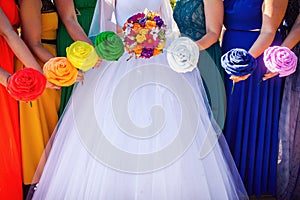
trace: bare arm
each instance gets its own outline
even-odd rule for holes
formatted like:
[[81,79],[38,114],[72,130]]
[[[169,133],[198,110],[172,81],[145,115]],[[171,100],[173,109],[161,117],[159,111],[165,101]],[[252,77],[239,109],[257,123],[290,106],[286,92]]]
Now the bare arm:
[[274,39],[277,30],[284,16],[287,6],[288,0],[264,0],[264,2],[262,8],[263,16],[263,20],[260,35],[250,49],[249,52],[254,58],[256,58],[262,54],[266,48],[268,48],[271,44]]
[[41,42],[41,33],[42,29],[41,14],[41,10],[42,4],[40,0],[20,0],[20,8],[21,24],[22,36],[25,42],[30,49],[36,56],[39,60],[45,63],[46,62],[51,58],[54,57],[48,50],[44,48]]
[[[25,65],[27,67],[33,68],[38,70],[42,73],[41,67],[39,65],[33,56],[28,48],[23,41],[15,31],[11,25],[5,14],[1,8],[0,9],[0,34],[7,42],[10,47],[14,53]],[[2,84],[6,85],[6,81],[8,77],[9,73],[4,73],[2,69],[1,71],[0,80]]]
[[298,16],[290,32],[287,37],[282,44],[282,46],[289,47],[287,48],[292,49],[298,42],[299,44],[300,38],[300,14],[298,14]]
[[219,38],[221,33],[223,22],[224,13],[223,2],[222,0],[204,0],[204,9],[205,15],[206,29],[206,33],[201,39],[196,42],[199,48],[199,50],[203,50],[206,49],[218,41]]
[[54,0],[58,13],[62,21],[65,26],[67,31],[71,37],[74,41],[83,41],[92,44],[90,40],[88,38],[81,26],[78,22],[75,11],[74,3],[73,0]]

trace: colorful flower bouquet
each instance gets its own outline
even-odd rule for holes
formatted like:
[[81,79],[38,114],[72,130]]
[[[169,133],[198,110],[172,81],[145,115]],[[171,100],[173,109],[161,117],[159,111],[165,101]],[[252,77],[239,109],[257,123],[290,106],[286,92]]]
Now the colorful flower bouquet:
[[125,23],[123,27],[124,35],[124,45],[128,53],[131,54],[137,58],[148,58],[161,54],[166,43],[165,30],[166,32],[166,26],[164,22],[158,14],[148,10],[146,10],[142,13],[138,13],[130,17]]
[[268,48],[264,51],[263,61],[264,60],[265,65],[269,71],[278,73],[280,78],[281,77],[287,76],[295,72],[297,67],[297,61],[298,59],[294,52],[292,52],[289,48],[285,47],[277,46],[273,46]]
[[8,79],[7,88],[8,91],[11,96],[15,99],[21,101],[27,102],[35,100],[40,97],[45,89],[46,85],[46,79],[44,75],[38,71],[34,69],[30,68],[25,68],[21,70],[20,70],[15,73]]

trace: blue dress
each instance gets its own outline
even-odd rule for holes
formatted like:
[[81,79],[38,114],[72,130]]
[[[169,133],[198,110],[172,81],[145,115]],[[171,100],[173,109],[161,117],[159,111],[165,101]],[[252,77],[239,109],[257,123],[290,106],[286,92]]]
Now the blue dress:
[[[239,171],[249,195],[254,195],[259,196],[262,194],[268,194],[275,195],[276,191],[276,171],[278,143],[278,125],[281,101],[282,85],[282,78],[276,77],[259,83],[266,71],[261,54],[257,59],[257,67],[250,77],[246,80],[235,84],[234,92],[231,95],[232,82],[227,74],[225,78],[227,102],[227,110],[224,133]],[[262,24],[262,9],[263,0],[253,0],[249,1],[243,0],[224,0],[224,7],[225,11],[224,20],[224,25],[226,29],[223,40],[222,47],[223,54],[233,48],[242,48],[248,51],[259,35],[259,31],[252,31],[255,29],[260,29]],[[281,41],[279,34],[277,34],[272,45],[280,45]]]
[[[210,104],[214,117],[219,126],[222,128],[224,127],[226,98],[224,84],[223,80],[224,76],[224,71],[220,63],[221,53],[222,55],[221,48],[219,42],[217,42],[205,50],[199,52],[200,54],[198,64],[198,68],[204,83],[205,88]],[[174,9],[173,16],[180,30],[182,36],[188,37],[196,41],[202,38],[206,33],[206,27],[204,9],[204,5],[203,0],[181,0],[176,2],[176,5]]]

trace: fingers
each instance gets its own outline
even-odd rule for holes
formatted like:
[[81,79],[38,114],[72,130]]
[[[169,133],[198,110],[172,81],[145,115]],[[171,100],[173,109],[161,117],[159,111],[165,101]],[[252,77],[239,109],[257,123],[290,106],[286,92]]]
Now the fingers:
[[231,76],[230,79],[234,81],[232,82],[238,83],[236,82],[242,81],[247,79],[251,74],[246,74],[248,75],[240,76]]
[[84,72],[80,71],[78,71],[78,74],[76,78],[76,82],[83,82],[84,80]]
[[268,79],[272,78],[278,75],[278,72],[272,72],[268,70],[265,75],[264,74],[263,81],[264,81]]
[[61,87],[47,81],[46,86],[46,88],[55,89],[59,89],[57,90],[61,89]]
[[100,65],[102,61],[103,60],[99,57],[98,61],[97,62],[94,66],[94,68],[98,68]]

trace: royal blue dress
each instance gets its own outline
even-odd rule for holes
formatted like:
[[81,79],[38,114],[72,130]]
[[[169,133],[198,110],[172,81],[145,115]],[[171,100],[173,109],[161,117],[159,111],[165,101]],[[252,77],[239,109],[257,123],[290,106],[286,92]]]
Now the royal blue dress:
[[[227,102],[227,110],[224,133],[229,145],[239,171],[249,195],[254,195],[259,196],[263,194],[268,194],[275,195],[276,191],[276,171],[278,143],[278,126],[282,88],[282,78],[276,77],[259,83],[266,71],[263,61],[262,54],[257,60],[257,67],[250,77],[246,80],[235,84],[233,94],[231,94],[232,82],[226,74],[225,79]],[[223,40],[222,47],[223,54],[233,48],[242,48],[248,51],[259,35],[259,30],[253,31],[255,29],[260,29],[262,24],[262,8],[263,0],[224,0],[224,7],[225,11],[224,20],[224,24],[226,29]],[[280,45],[281,41],[279,34],[277,34],[272,45]]]

